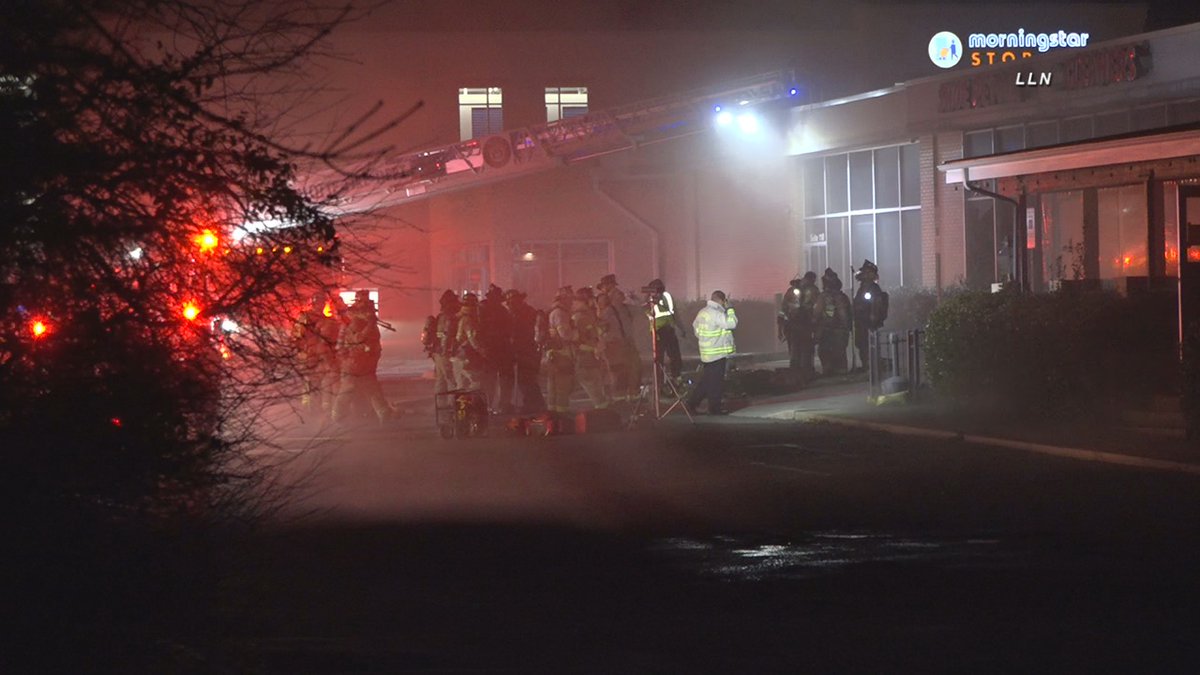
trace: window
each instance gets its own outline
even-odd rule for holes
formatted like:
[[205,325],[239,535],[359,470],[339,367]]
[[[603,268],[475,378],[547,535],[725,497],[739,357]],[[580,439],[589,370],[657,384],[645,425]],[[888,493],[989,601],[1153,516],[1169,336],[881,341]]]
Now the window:
[[449,278],[449,287],[457,292],[473,292],[481,295],[488,286],[490,282],[489,270],[490,266],[490,248],[486,243],[456,247],[450,250],[448,258]]
[[546,87],[545,92],[545,102],[548,122],[585,115],[588,113],[588,91],[586,87]]
[[489,87],[487,88],[459,88],[460,136],[463,140],[499,133],[504,127],[501,87]]
[[1026,147],[1031,148],[1035,148],[1058,144],[1058,125],[1056,121],[1031,123],[1026,128]]
[[875,204],[879,208],[894,208],[900,205],[899,149],[894,147],[875,150],[874,175]]
[[992,130],[988,129],[987,130],[975,131],[964,134],[963,147],[964,158],[968,158],[984,156],[993,154]]
[[567,285],[576,287],[595,286],[601,277],[612,272],[611,241],[527,241],[513,244],[513,287],[526,292],[531,303],[550,304],[557,289]]
[[1083,192],[1078,190],[1041,195],[1042,229],[1039,246],[1042,252],[1044,280],[1084,279],[1086,270],[1083,215]]
[[1024,130],[1022,126],[1011,126],[997,129],[995,135],[995,153],[1004,153],[1018,151],[1024,149]]
[[1138,185],[1097,189],[1098,213],[1099,265],[1100,279],[1112,279],[1131,276],[1149,276],[1147,206],[1145,185]]
[[1063,120],[1061,124],[1061,142],[1071,142],[1093,138],[1092,117],[1077,117]]
[[857,152],[849,155],[850,185],[850,209],[855,211],[860,210],[870,210],[874,207],[873,198],[874,191],[873,184],[872,156],[871,152]]
[[1167,116],[1167,110],[1165,104],[1147,107],[1134,109],[1132,113],[1132,126],[1135,131],[1154,129],[1167,126],[1166,120]]
[[804,197],[803,259],[811,270],[820,273],[829,266],[845,280],[852,278],[851,267],[860,266],[864,258],[879,264],[885,284],[920,286],[922,282],[922,240],[921,235],[919,145],[907,144],[804,160],[801,165]]
[[1096,115],[1094,123],[1094,137],[1098,138],[1103,137],[1122,134],[1129,131],[1129,114],[1125,111]]
[[1164,243],[1163,254],[1165,266],[1164,270],[1167,277],[1175,278],[1179,276],[1180,253],[1178,195],[1178,182],[1164,182],[1163,187]]

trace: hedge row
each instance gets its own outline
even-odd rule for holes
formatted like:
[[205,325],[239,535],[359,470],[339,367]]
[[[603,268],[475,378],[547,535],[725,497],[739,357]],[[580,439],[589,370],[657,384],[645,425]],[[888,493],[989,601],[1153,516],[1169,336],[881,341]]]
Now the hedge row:
[[968,407],[1039,416],[1093,412],[1110,403],[1136,400],[1177,386],[1174,332],[1175,302],[1172,294],[1145,294],[1124,298],[1110,292],[1091,291],[1038,294],[964,292],[946,299],[932,312],[925,336],[927,375],[937,391]]

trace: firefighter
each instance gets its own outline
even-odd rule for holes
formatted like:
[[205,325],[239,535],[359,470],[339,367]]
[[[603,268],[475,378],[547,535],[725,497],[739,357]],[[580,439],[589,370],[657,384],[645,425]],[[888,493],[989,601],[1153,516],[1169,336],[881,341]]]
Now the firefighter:
[[434,362],[435,376],[435,393],[441,394],[459,388],[451,359],[454,353],[460,303],[455,293],[447,289],[439,299],[440,311],[434,320],[432,340],[427,348]]
[[601,330],[597,316],[593,288],[585,287],[577,290],[572,301],[571,317],[574,366],[576,379],[592,401],[594,409],[608,408],[609,400],[605,391],[606,371],[598,353],[601,348]]
[[634,401],[640,396],[642,364],[636,338],[639,323],[635,323],[636,316],[623,291],[619,287],[615,274],[608,274],[601,278],[598,288],[602,293],[608,296],[621,324],[625,339],[626,386],[624,391],[615,391],[613,395],[627,401]]
[[574,362],[572,345],[574,334],[571,323],[571,308],[574,292],[571,286],[566,286],[558,290],[554,304],[548,316],[547,336],[545,340],[542,364],[547,383],[545,389],[549,412],[560,414],[564,414],[570,411],[569,402],[570,396],[575,387]]
[[381,424],[391,416],[391,409],[384,397],[375,373],[381,354],[381,339],[376,311],[367,291],[357,291],[354,304],[346,310],[347,322],[341,329],[337,350],[340,362],[341,380],[331,416],[335,422],[345,421],[348,413],[362,399],[368,400]]
[[814,312],[814,319],[822,374],[827,375],[844,373],[847,369],[847,359],[846,355],[851,325],[851,301],[842,290],[842,282],[836,273],[828,267],[821,279],[822,291],[817,300]]
[[736,351],[733,330],[737,328],[738,320],[723,291],[716,290],[711,295],[705,307],[700,310],[694,320],[693,327],[698,340],[700,357],[703,370],[700,381],[688,398],[687,407],[693,410],[704,400],[708,399],[708,412],[712,415],[723,415],[727,413],[722,406],[724,381],[728,360]]
[[293,327],[293,338],[297,350],[298,364],[304,387],[301,402],[303,409],[310,413],[320,412],[326,416],[331,412],[338,379],[337,354],[336,350],[340,323],[334,318],[326,314],[327,300],[324,291],[312,294],[310,306],[301,313]]
[[820,292],[816,285],[816,273],[809,271],[800,278],[792,280],[788,289],[784,292],[778,317],[779,339],[787,341],[789,354],[789,367],[802,383],[810,381],[813,375],[814,328],[813,323],[815,306]]
[[483,346],[479,332],[478,317],[479,299],[475,293],[465,293],[461,302],[456,330],[453,356],[451,360],[458,388],[464,390],[479,390],[482,386],[485,368],[483,356]]
[[860,282],[853,301],[854,333],[855,344],[861,364],[866,367],[869,357],[869,341],[872,332],[881,328],[887,317],[888,296],[878,284],[879,275],[877,266],[869,260],[865,260],[854,278]]
[[[659,381],[661,390],[661,380],[664,368],[673,380],[679,382],[682,369],[681,358],[678,336],[686,339],[686,331],[677,320],[675,303],[671,294],[667,292],[661,279],[654,279],[647,286],[650,290],[648,315],[652,319],[655,338],[655,377]],[[671,360],[669,367],[664,367],[663,362],[667,359]]]
[[600,331],[600,349],[598,353],[605,368],[607,389],[610,400],[617,402],[628,402],[630,372],[628,342],[628,326],[619,309],[613,305],[611,294],[602,291],[596,298],[597,318]]
[[504,302],[504,292],[498,285],[491,284],[479,309],[479,329],[481,333],[485,366],[483,389],[492,404],[493,411],[500,414],[511,414],[515,364],[512,345],[512,317]]
[[538,324],[544,321],[544,313],[536,310],[525,302],[526,294],[514,289],[510,289],[505,292],[505,303],[512,317],[512,348],[515,361],[515,386],[520,396],[520,413],[525,414],[534,414],[546,411],[546,405],[539,386],[539,370],[541,355],[537,332]]

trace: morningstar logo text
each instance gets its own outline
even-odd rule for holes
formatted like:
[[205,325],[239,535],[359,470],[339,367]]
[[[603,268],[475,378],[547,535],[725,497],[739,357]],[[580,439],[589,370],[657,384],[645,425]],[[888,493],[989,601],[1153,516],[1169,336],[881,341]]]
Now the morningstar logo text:
[[1036,53],[1041,53],[1060,48],[1083,48],[1088,46],[1090,34],[1085,32],[1070,32],[1063,30],[1055,32],[1027,32],[1022,28],[1015,32],[1005,33],[973,33],[968,35],[964,49],[955,34],[944,31],[937,34],[930,45],[929,55],[934,64],[942,68],[948,68],[956,65],[961,57],[965,56],[972,67],[1010,62],[1031,57]]

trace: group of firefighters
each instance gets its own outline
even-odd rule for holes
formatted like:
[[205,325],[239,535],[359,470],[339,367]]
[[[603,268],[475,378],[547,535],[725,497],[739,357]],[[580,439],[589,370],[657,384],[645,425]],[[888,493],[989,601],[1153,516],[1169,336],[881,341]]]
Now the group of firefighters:
[[383,394],[376,376],[376,370],[381,354],[381,336],[376,308],[367,291],[357,291],[353,304],[347,307],[339,296],[328,297],[324,292],[314,293],[309,307],[300,314],[294,325],[292,334],[304,387],[302,406],[306,412],[337,422],[343,422],[356,412],[359,403],[368,403],[381,423],[394,414]]
[[869,260],[865,260],[854,278],[861,283],[852,302],[842,290],[843,284],[835,271],[828,267],[820,280],[821,286],[818,291],[816,273],[811,271],[792,281],[783,296],[778,319],[779,339],[786,340],[789,350],[790,367],[804,383],[816,376],[814,365],[814,348],[821,365],[822,376],[848,372],[847,349],[852,332],[860,364],[868,363],[869,333],[880,328],[887,317],[888,294],[880,289],[878,267]]
[[[428,318],[421,337],[426,353],[433,359],[437,394],[458,390],[483,391],[496,414],[568,413],[573,390],[581,387],[597,410],[638,399],[642,392],[642,360],[634,334],[643,325],[634,319],[642,312],[653,322],[656,371],[659,382],[680,377],[681,363],[677,336],[687,332],[676,317],[674,301],[658,278],[642,289],[647,302],[633,305],[610,273],[593,288],[560,287],[549,312],[527,305],[525,292],[491,285],[482,300],[474,293],[459,295],[447,289],[440,298],[440,313]],[[367,291],[359,291],[349,308],[337,297],[318,292],[296,321],[293,333],[305,386],[302,404],[307,410],[337,422],[345,420],[360,402],[367,403],[381,422],[393,415],[375,375],[381,352],[380,321]],[[887,296],[878,285],[878,267],[867,259],[854,277],[861,283],[852,302],[836,272],[827,267],[817,288],[817,275],[811,271],[792,281],[783,297],[778,319],[779,338],[788,344],[791,370],[803,384],[815,377],[814,356],[819,359],[823,376],[848,372],[847,349],[852,334],[861,363],[867,363],[868,334],[882,326],[887,314]],[[722,293],[715,293],[709,309],[725,317],[719,326],[708,326],[699,315],[695,324],[706,372],[732,352],[730,332],[737,322]],[[715,402],[719,408],[719,384],[715,384]]]
[[578,384],[598,410],[639,397],[642,365],[635,340],[634,311],[612,273],[601,278],[597,286],[577,289],[567,286],[558,289],[552,308],[547,313],[526,304],[526,294],[515,289],[504,290],[492,284],[481,301],[473,292],[460,297],[448,289],[440,298],[440,314],[429,318],[421,340],[434,363],[436,393],[474,389],[485,392],[494,412],[504,414],[568,413],[570,396]]

